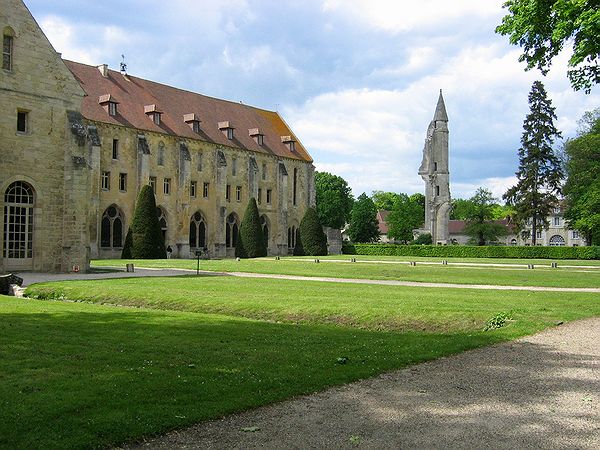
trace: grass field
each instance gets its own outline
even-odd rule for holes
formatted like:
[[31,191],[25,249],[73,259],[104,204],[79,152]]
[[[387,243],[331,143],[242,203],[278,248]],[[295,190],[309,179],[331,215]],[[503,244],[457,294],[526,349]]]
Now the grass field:
[[[0,448],[105,448],[189,425],[201,421],[363,378],[430,359],[523,336],[561,322],[600,315],[598,294],[417,288],[358,284],[341,284],[216,276],[186,276],[171,278],[119,279],[46,283],[29,286],[27,293],[40,299],[20,300],[0,295]],[[504,312],[512,318],[501,328],[483,332],[487,320]],[[335,265],[298,262],[322,270]],[[360,265],[345,263],[346,270],[362,271]],[[256,262],[281,268],[280,262],[264,260]],[[234,261],[211,261],[215,264],[241,264]]]
[[[552,269],[539,267],[532,270],[522,267],[516,268],[508,265],[504,267],[484,266],[427,265],[423,263],[412,266],[406,264],[394,263],[395,259],[383,259],[388,263],[356,262],[323,262],[316,264],[313,259],[283,258],[277,262],[272,258],[237,260],[230,259],[218,260],[202,260],[200,264],[201,270],[232,272],[242,272],[347,278],[356,278],[464,284],[484,284],[557,287],[600,287],[600,268],[586,267]],[[166,259],[164,260],[100,260],[92,262],[94,267],[109,266],[123,267],[128,261],[139,267],[195,269],[197,262],[193,260]]]

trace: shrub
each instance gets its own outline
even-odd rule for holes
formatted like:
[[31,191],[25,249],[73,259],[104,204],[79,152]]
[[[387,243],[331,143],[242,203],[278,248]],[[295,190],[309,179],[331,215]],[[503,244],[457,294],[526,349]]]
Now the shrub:
[[451,245],[444,246],[438,245],[408,245],[386,244],[345,244],[342,249],[344,254],[369,255],[396,256],[436,257],[485,258],[539,259],[580,259],[585,260],[600,259],[600,246],[588,247],[553,247],[531,246],[473,246]]
[[131,258],[138,259],[166,259],[166,252],[163,237],[158,218],[154,194],[150,185],[143,186],[137,199],[135,211],[133,219],[129,233],[131,233]]
[[132,236],[131,227],[130,227],[127,232],[124,245],[122,251],[121,258],[124,259],[131,259],[132,257],[132,247],[133,243]]
[[420,234],[412,243],[412,244],[417,245],[430,245],[433,243],[432,239],[432,235],[429,233],[423,233],[425,234]]
[[251,198],[246,209],[244,216],[239,228],[238,239],[235,250],[235,256],[242,258],[251,258],[267,256],[267,249],[260,221],[256,200]]
[[[300,247],[302,254],[313,256],[322,256],[328,254],[327,247],[327,238],[320,223],[316,210],[311,207],[306,212],[299,226],[299,238],[296,243],[296,247]],[[297,254],[295,250],[294,254]]]

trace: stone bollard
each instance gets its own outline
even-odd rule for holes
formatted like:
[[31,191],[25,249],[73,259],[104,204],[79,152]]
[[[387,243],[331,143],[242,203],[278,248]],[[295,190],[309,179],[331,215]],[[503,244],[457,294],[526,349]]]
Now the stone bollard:
[[356,262],[356,258],[351,258],[351,262],[355,263]]
[[558,266],[557,262],[552,262],[551,264],[551,268],[557,268]]
[[442,263],[442,265],[448,265],[448,261],[447,260],[443,260]]
[[416,261],[410,261],[410,266],[416,266]]
[[130,263],[127,263],[126,266],[126,272],[131,273],[129,272],[134,272],[134,264]]
[[280,256],[275,256],[275,260],[279,261],[280,260]]
[[534,265],[532,264],[528,264],[528,269],[534,269]]
[[315,259],[314,262],[316,263],[320,263],[320,260],[319,259]]

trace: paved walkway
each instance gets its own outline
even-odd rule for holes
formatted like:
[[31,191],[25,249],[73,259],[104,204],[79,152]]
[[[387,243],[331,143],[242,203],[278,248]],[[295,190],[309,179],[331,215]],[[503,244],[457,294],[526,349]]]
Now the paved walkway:
[[[237,272],[222,272],[200,271],[202,276],[232,276],[250,278],[282,279],[304,281],[317,281],[335,283],[368,284],[417,287],[462,289],[518,291],[572,292],[600,293],[600,288],[576,288],[529,286],[484,285],[476,284],[463,284],[441,283],[418,282],[394,280],[381,280],[300,276],[290,275],[268,274]],[[195,274],[196,270],[182,269],[158,269],[136,268],[134,273],[120,272],[93,273],[85,274],[80,273],[58,274],[32,273],[23,273],[17,274],[24,279],[23,286],[39,282],[50,281],[96,279],[139,277],[177,276]]]
[[[413,448],[534,448],[557,449],[567,448],[600,449],[600,317],[560,326],[516,341],[479,349],[421,364],[370,379],[201,424],[160,437],[130,448],[175,449],[244,449],[371,448],[382,449]],[[255,432],[244,432],[243,428],[252,428]]]

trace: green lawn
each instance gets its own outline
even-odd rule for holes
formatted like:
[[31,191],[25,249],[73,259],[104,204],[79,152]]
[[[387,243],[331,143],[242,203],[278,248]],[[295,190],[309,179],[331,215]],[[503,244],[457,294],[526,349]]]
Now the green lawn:
[[[327,262],[315,263],[314,258],[299,260],[292,258],[286,258],[276,261],[272,258],[257,258],[237,261],[233,259],[213,260],[202,260],[200,264],[201,270],[233,272],[242,272],[347,278],[357,278],[467,284],[483,284],[556,287],[600,287],[600,269],[583,267],[577,268],[561,268],[555,269],[538,267],[534,269],[508,267],[476,267],[431,265],[419,264],[413,267],[407,264],[358,262]],[[93,267],[110,266],[123,267],[128,261],[138,267],[195,269],[197,262],[193,260],[166,259],[164,260],[98,260],[93,262]]]
[[[0,295],[0,448],[97,448],[117,445],[227,414],[360,379],[419,362],[536,332],[559,322],[600,315],[600,303],[597,294],[573,293],[484,291],[471,289],[433,289],[207,276],[123,279],[46,283],[29,286],[27,293],[41,298],[22,300]],[[486,321],[501,312],[510,312],[512,319],[503,328],[482,332]],[[346,364],[337,363],[342,357],[349,358]]]

